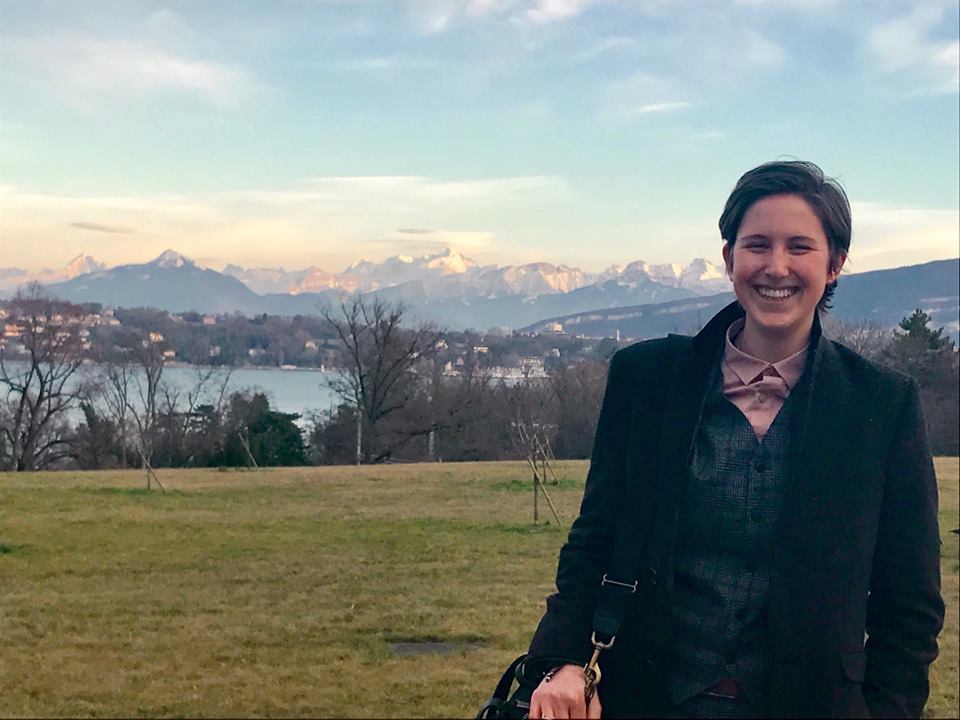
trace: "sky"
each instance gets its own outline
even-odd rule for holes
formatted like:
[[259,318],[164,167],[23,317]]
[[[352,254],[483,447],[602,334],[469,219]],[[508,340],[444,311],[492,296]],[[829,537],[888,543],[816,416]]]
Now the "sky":
[[449,247],[485,265],[546,261],[594,271],[635,260],[684,263],[698,256],[720,263],[719,213],[740,174],[761,162],[782,158],[811,159],[844,185],[853,203],[854,233],[849,268],[856,272],[960,256],[960,11],[957,0],[710,0],[313,0],[148,2],[137,0],[0,0],[0,267],[58,267],[82,252],[110,265],[148,261],[170,247],[209,267],[318,267],[335,272],[358,260],[433,253]]

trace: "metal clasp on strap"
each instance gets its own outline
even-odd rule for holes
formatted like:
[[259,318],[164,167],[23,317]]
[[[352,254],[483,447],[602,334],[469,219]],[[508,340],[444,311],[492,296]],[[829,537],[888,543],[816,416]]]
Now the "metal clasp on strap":
[[584,667],[585,681],[585,702],[589,704],[596,690],[596,686],[600,682],[601,676],[601,671],[598,662],[601,651],[611,648],[614,644],[615,640],[615,636],[611,636],[610,640],[605,643],[598,640],[595,631],[591,635],[591,641],[594,646],[594,650],[590,659]]
[[626,583],[614,580],[608,578],[607,574],[605,573],[602,580],[601,585],[611,585],[629,588],[631,593],[635,593],[638,587],[638,583],[636,580],[632,583]]

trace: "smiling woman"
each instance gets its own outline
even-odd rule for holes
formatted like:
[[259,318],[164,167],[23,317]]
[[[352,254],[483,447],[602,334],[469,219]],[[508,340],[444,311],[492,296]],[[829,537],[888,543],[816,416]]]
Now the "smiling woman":
[[556,587],[531,644],[525,671],[540,683],[531,698],[530,718],[606,717],[919,717],[929,694],[928,667],[935,657],[945,611],[940,590],[937,488],[915,382],[821,336],[820,320],[850,248],[851,214],[844,190],[810,162],[765,163],[740,177],[720,219],[724,258],[738,298],[695,336],[644,341],[618,352],[612,360],[581,509],[560,556]]

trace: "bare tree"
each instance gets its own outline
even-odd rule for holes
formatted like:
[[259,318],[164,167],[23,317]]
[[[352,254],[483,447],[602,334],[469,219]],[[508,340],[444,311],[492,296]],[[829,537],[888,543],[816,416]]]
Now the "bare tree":
[[121,466],[125,469],[130,463],[127,455],[128,445],[132,377],[135,370],[130,347],[116,347],[101,355],[98,361],[98,366],[95,376],[95,394],[106,413],[116,425],[119,444]]
[[410,329],[401,326],[407,311],[403,302],[392,304],[377,297],[369,298],[356,294],[348,298],[341,296],[337,308],[323,307],[320,311],[322,316],[334,329],[342,344],[340,355],[342,371],[327,381],[330,388],[345,401],[358,409],[357,463],[381,462],[389,458],[393,449],[391,443],[383,441],[379,434],[383,421],[406,405],[416,394],[421,377],[413,370],[432,353],[442,333],[431,323],[420,323]]
[[878,360],[893,339],[893,334],[892,330],[875,321],[864,319],[856,322],[842,319],[827,315],[823,319],[823,329],[826,336],[873,360]]
[[163,337],[149,331],[138,343],[132,335],[129,339],[128,348],[133,359],[132,371],[128,377],[132,391],[127,393],[126,407],[133,424],[136,444],[146,476],[146,489],[151,489],[151,481],[155,481],[162,490],[164,489],[153,469],[152,463],[157,437],[162,378],[165,362]]
[[20,334],[22,354],[14,355],[8,347],[0,348],[0,392],[5,392],[3,417],[0,421],[0,465],[16,470],[36,470],[46,468],[71,455],[67,433],[69,412],[77,407],[84,393],[84,386],[79,371],[84,358],[83,322],[84,314],[81,307],[45,296],[39,285],[33,284],[25,292],[18,292],[9,307],[8,324],[15,325]]

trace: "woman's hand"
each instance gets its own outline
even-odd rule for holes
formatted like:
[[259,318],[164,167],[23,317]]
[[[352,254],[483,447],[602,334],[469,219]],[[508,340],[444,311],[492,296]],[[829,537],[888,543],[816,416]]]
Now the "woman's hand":
[[583,669],[577,665],[569,664],[563,666],[544,679],[532,695],[529,717],[533,720],[567,720],[571,718],[580,718],[599,719],[601,715],[601,703],[596,692],[587,707],[585,700],[585,675]]

